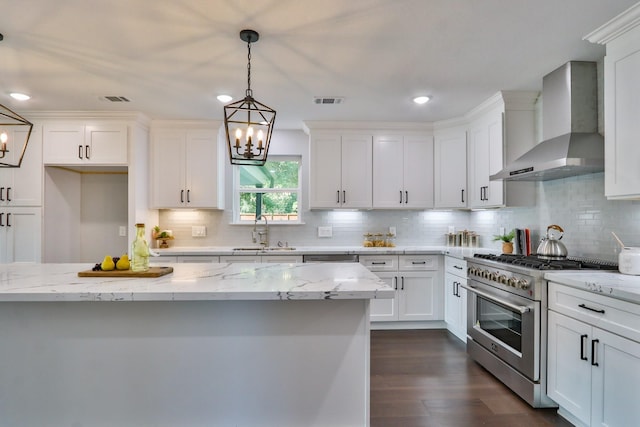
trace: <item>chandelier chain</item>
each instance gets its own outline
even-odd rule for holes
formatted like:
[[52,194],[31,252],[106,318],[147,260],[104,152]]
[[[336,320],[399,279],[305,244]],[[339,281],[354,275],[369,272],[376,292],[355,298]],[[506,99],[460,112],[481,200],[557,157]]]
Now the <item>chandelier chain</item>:
[[247,70],[247,85],[246,96],[251,97],[252,97],[251,82],[251,39],[249,39],[247,43],[248,50],[247,61],[248,59]]

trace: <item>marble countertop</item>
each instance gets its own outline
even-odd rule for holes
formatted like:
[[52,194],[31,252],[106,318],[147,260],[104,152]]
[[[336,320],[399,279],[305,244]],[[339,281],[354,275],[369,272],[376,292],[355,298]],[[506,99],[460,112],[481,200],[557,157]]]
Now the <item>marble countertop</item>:
[[0,264],[0,302],[51,301],[186,301],[209,300],[298,300],[341,299],[389,299],[395,297],[395,290],[386,284],[362,265],[357,263],[277,264],[178,263],[169,265],[175,269],[173,273],[156,278],[78,277],[76,273],[92,268],[87,264]]
[[588,291],[635,303],[640,305],[640,276],[627,275],[616,272],[595,271],[583,272],[568,271],[560,272],[546,273],[544,277],[548,280],[569,286]]
[[[325,254],[348,254],[371,255],[409,255],[432,254],[442,254],[462,259],[466,256],[471,256],[475,253],[499,253],[498,249],[457,247],[437,246],[408,246],[386,247],[340,246],[291,246],[295,249],[287,250],[270,250],[264,251],[257,248],[253,250],[233,250],[242,246],[222,246],[218,247],[173,247],[166,249],[152,249],[161,256],[173,256],[188,255],[192,256],[203,255],[283,255],[287,254],[296,255]],[[247,249],[253,245],[246,245]]]

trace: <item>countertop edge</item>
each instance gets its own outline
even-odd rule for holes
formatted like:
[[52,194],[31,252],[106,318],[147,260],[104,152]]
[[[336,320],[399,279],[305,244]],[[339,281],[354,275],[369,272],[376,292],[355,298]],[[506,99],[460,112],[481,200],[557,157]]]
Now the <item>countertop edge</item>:
[[543,276],[546,280],[593,293],[636,304],[640,304],[640,276],[632,276],[614,272],[607,272],[589,271],[588,273],[572,271],[547,273]]

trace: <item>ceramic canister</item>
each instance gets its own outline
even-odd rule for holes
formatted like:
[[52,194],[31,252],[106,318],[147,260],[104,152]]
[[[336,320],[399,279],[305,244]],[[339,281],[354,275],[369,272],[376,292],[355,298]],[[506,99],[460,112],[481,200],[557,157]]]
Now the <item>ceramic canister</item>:
[[640,275],[640,247],[624,247],[620,252],[618,261],[620,273],[632,275]]

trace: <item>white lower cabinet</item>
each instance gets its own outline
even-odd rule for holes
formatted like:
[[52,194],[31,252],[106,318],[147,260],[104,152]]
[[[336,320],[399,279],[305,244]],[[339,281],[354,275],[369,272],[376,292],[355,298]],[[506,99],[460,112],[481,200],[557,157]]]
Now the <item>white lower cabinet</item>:
[[0,209],[0,263],[23,262],[32,262],[37,263],[41,262],[42,254],[42,209],[29,207],[8,207]]
[[175,262],[182,263],[219,263],[219,256],[192,255],[194,256],[178,256]]
[[265,256],[257,255],[229,255],[227,256],[220,256],[220,262],[223,263],[302,263],[302,256],[298,255],[263,255]]
[[633,337],[640,331],[640,317],[637,305],[582,291],[550,282],[549,289],[548,343],[548,394],[560,407],[560,413],[578,426],[634,426],[640,424],[640,407],[637,403],[640,380],[640,342],[608,331],[610,325],[617,333],[627,330]]
[[447,325],[447,329],[464,342],[466,342],[467,298],[466,290],[464,287],[467,283],[466,270],[466,261],[447,256],[445,256],[444,290],[445,310],[445,321]]
[[389,299],[371,300],[370,307],[370,321],[430,321],[443,319],[443,301],[442,288],[440,284],[440,264],[438,255],[420,255],[416,256],[404,255],[397,256],[377,255],[360,256],[360,262],[374,272],[384,281],[396,290],[395,298]]

